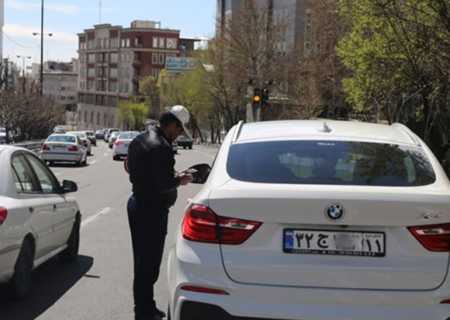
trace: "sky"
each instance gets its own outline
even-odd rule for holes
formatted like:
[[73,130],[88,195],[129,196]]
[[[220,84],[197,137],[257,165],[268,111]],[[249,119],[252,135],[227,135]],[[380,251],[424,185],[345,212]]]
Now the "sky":
[[[214,34],[215,26],[216,0],[101,0],[101,16],[100,12],[100,0],[43,0],[44,4],[44,34],[53,33],[52,37],[45,35],[44,40],[44,60],[69,61],[73,58],[77,58],[77,34],[100,23],[107,23],[129,27],[131,22],[135,20],[142,20],[161,21],[161,28],[167,28],[179,30],[181,36],[195,37],[194,36],[211,38]],[[40,62],[40,36],[32,36],[33,32],[41,32],[41,0],[5,0],[5,19],[3,31],[3,57],[16,62],[21,69],[24,59],[16,57],[19,56],[25,57],[25,66]]]

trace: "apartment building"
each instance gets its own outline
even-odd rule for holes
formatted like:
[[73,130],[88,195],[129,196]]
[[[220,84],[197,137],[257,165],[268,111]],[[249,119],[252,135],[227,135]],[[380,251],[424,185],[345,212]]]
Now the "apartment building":
[[109,127],[118,127],[118,115],[117,108],[120,101],[124,99],[129,99],[139,93],[139,80],[146,76],[153,75],[156,79],[165,65],[166,58],[180,55],[180,41],[179,30],[157,28],[158,23],[151,21],[133,21],[129,28],[107,24],[96,25],[91,29],[87,29],[82,33],[78,34],[79,41],[78,100],[77,116],[79,128],[92,130]]

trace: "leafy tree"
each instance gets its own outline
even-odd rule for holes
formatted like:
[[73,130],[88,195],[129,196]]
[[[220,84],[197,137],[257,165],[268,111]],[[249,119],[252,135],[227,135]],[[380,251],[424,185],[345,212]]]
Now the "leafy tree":
[[143,129],[146,116],[148,112],[148,107],[143,103],[131,100],[124,100],[119,103],[118,112],[118,119],[119,123],[123,125],[125,130],[134,130],[139,131]]
[[357,111],[364,112],[376,117],[380,114],[390,122],[404,122],[427,142],[440,160],[443,161],[444,155],[450,149],[448,121],[450,121],[448,98],[450,87],[450,61],[449,57],[450,41],[449,4],[447,0],[338,0],[341,15],[349,22],[351,30],[338,45],[338,52],[344,64],[352,73],[343,81],[343,87],[348,96],[348,101],[354,105]]

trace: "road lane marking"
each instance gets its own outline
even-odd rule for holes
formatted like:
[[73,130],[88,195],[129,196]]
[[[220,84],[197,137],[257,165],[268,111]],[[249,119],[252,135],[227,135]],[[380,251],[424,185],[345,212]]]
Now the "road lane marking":
[[54,173],[55,176],[57,176],[61,175],[61,173]]
[[113,210],[114,209],[110,207],[106,207],[108,208],[105,208],[96,214],[83,221],[81,225],[82,228],[94,221],[104,216]]
[[106,153],[105,152],[104,157],[108,156],[108,153]]
[[91,162],[89,162],[90,165],[94,164],[99,160],[95,160]]

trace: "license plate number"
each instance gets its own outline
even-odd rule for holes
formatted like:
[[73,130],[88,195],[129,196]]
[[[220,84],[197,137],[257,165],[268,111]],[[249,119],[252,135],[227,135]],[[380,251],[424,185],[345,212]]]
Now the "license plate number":
[[347,256],[385,257],[385,234],[380,232],[364,232],[354,231],[350,232],[342,231],[314,230],[290,229],[284,229],[284,237],[283,250],[285,253],[308,254],[326,255]]
[[56,147],[53,147],[53,149],[58,150],[67,150],[67,147],[58,146],[54,146]]

